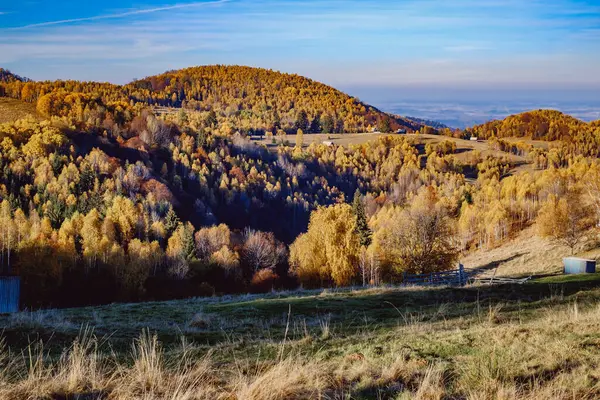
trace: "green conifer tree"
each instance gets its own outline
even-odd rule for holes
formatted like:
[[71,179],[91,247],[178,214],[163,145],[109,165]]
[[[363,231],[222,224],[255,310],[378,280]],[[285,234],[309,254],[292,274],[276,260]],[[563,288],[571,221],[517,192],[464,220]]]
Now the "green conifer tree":
[[180,222],[180,220],[175,212],[171,206],[165,218],[165,222],[164,224],[167,235],[167,237],[170,237],[177,228]]
[[372,233],[368,225],[367,221],[366,212],[361,197],[360,191],[357,189],[354,195],[353,204],[352,203],[353,212],[356,218],[356,233],[358,234],[361,246],[368,247],[371,243],[372,237]]

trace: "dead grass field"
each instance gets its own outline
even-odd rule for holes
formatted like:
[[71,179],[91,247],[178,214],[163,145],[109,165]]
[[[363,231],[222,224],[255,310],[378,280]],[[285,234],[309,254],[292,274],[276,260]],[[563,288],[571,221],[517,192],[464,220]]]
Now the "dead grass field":
[[[531,227],[522,231],[514,238],[495,248],[478,250],[469,254],[461,260],[466,268],[482,268],[495,269],[497,276],[508,277],[522,277],[562,273],[562,258],[571,256],[570,249],[553,242],[549,239],[542,238],[537,235],[535,227]],[[576,256],[584,258],[600,260],[600,251],[597,240],[597,235],[590,233],[576,249]]]
[[36,110],[35,104],[26,103],[19,100],[4,97],[0,97],[0,123],[11,122],[24,118],[29,115],[33,116],[37,119],[41,119],[38,114]]

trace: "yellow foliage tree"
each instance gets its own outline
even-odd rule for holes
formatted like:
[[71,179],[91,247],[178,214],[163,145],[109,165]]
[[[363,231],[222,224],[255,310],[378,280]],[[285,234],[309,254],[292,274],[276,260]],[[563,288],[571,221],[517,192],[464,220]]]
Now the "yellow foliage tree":
[[319,208],[311,214],[308,232],[297,239],[290,248],[290,263],[293,271],[302,282],[311,283],[317,276],[322,280],[331,280],[336,286],[343,286],[350,285],[358,275],[358,259],[360,248],[360,242],[356,230],[356,219],[353,214],[351,205],[345,204],[339,204],[333,206]]

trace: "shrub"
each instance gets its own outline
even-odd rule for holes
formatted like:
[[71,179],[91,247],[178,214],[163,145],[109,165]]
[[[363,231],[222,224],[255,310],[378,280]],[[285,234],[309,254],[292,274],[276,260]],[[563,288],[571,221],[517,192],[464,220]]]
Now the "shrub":
[[254,274],[251,281],[251,291],[254,293],[265,293],[271,291],[279,278],[280,277],[270,269],[261,269]]

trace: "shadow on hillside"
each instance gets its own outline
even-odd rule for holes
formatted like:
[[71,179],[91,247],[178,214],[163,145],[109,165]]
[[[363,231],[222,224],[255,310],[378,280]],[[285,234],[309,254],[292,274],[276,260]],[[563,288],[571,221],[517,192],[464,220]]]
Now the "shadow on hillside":
[[477,269],[485,271],[488,271],[496,269],[501,265],[508,262],[512,261],[526,254],[524,253],[518,253],[504,259],[494,261],[479,267]]
[[465,147],[459,147],[461,148],[457,148],[454,153],[455,155],[464,153],[469,152],[474,150],[473,148]]
[[[91,311],[82,309],[59,310],[47,315],[48,321],[35,319],[30,323],[13,324],[9,317],[4,320],[5,326],[0,329],[1,335],[9,346],[19,349],[26,348],[32,339],[43,340],[46,349],[58,355],[79,335],[81,326],[88,326],[94,329],[94,333],[110,342],[112,348],[125,355],[132,342],[144,328],[157,333],[160,341],[168,345],[179,344],[182,334],[193,342],[209,345],[229,340],[232,334],[242,335],[256,339],[282,340],[291,318],[292,325],[303,323],[311,329],[326,321],[345,335],[363,332],[365,328],[378,329],[416,322],[451,321],[481,313],[485,314],[499,304],[503,313],[516,313],[534,318],[539,311],[547,312],[549,305],[572,304],[575,296],[581,306],[597,304],[600,300],[600,290],[586,291],[600,287],[600,273],[561,283],[532,282],[520,285],[516,284],[471,286],[461,288],[445,287],[432,288],[394,287],[337,291],[333,290],[282,293],[280,298],[245,296],[214,302],[195,300],[117,305],[95,308]],[[201,310],[200,316],[207,315],[208,327],[195,329],[186,325]]]
[[[278,299],[254,300],[216,304],[207,307],[206,311],[225,314],[231,317],[242,318],[250,313],[255,317],[266,318],[286,314],[290,308],[294,315],[314,316],[318,315],[376,314],[380,318],[385,319],[397,314],[399,310],[410,312],[443,305],[478,304],[484,307],[494,304],[517,304],[524,309],[538,307],[538,301],[553,298],[559,293],[563,297],[570,296],[584,290],[600,288],[600,274],[596,277],[561,283],[550,283],[530,282],[523,284],[482,285],[462,287],[417,287],[359,290],[348,292],[324,292],[320,295],[288,297]],[[592,295],[600,299],[600,293]]]

